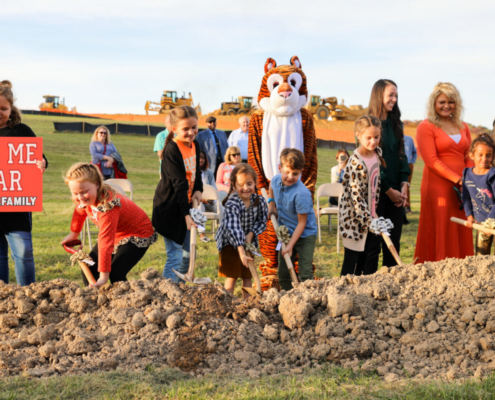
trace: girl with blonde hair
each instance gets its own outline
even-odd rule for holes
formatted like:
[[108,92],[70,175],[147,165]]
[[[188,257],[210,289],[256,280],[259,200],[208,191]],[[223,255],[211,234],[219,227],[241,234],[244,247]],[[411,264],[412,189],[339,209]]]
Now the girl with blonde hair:
[[[145,254],[148,249],[157,239],[157,235],[154,231],[150,220],[144,211],[133,202],[125,196],[115,193],[109,185],[105,183],[99,169],[94,165],[86,163],[75,163],[68,171],[65,176],[65,182],[69,187],[75,207],[70,228],[71,233],[63,239],[62,245],[77,239],[84,226],[84,222],[88,217],[99,229],[98,241],[89,254],[95,264],[89,267],[97,282],[91,286],[96,287],[103,286],[109,279],[112,283],[127,280],[127,275]],[[82,274],[84,284],[88,286],[88,282],[84,274]]]
[[471,141],[471,135],[468,126],[462,121],[463,107],[462,100],[459,92],[453,84],[440,82],[434,87],[427,104],[427,118],[418,126],[416,139],[418,147],[425,164],[421,186],[421,209],[415,253],[414,257],[421,263],[428,261],[438,261],[449,257],[462,258],[474,254],[472,232],[468,229],[450,221],[450,217],[465,218],[456,193],[461,188],[464,169],[474,167],[473,163],[469,156]]
[[227,149],[225,156],[225,162],[220,164],[217,173],[216,181],[217,189],[220,191],[228,192],[230,187],[230,176],[233,170],[241,161],[241,152],[238,146],[232,146]]

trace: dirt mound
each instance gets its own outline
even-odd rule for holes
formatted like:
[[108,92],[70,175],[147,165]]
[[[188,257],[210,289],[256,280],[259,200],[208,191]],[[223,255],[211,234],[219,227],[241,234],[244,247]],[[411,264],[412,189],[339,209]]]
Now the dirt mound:
[[376,371],[389,382],[405,376],[451,379],[482,375],[495,368],[495,258],[486,256],[382,269],[375,276],[333,278],[329,280],[309,281],[286,293],[272,289],[259,298],[245,302],[230,295],[217,285],[189,287],[175,285],[152,269],[145,271],[139,280],[120,283],[100,289],[82,289],[74,282],[58,280],[33,284],[28,287],[0,284],[0,376],[25,373],[32,376],[92,372],[115,369],[142,369],[151,364],[167,364],[195,374],[246,374],[252,377],[283,372],[301,373],[304,367],[319,367],[324,360],[358,370]]

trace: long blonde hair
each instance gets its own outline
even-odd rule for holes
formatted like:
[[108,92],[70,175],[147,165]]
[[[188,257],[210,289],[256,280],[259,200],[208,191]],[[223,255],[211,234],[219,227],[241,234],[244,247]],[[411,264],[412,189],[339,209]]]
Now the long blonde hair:
[[12,85],[10,81],[6,80],[0,81],[0,95],[6,98],[9,103],[11,108],[11,112],[9,118],[7,122],[7,127],[12,128],[21,122],[21,116],[20,112],[14,104],[14,97],[12,89]]
[[97,204],[101,203],[105,205],[116,197],[116,193],[111,187],[111,186],[105,183],[102,175],[98,167],[92,164],[86,163],[76,163],[71,166],[64,178],[64,182],[68,185],[70,181],[89,182],[98,186],[97,195]]
[[98,133],[101,128],[105,129],[107,133],[106,138],[106,144],[110,144],[111,142],[111,137],[109,129],[106,126],[102,125],[95,129],[93,136],[92,136],[91,140],[92,142],[99,141],[98,137]]
[[451,122],[460,129],[463,129],[462,118],[464,109],[463,108],[463,104],[461,96],[457,88],[452,83],[444,82],[438,82],[429,97],[427,104],[427,119],[437,127],[441,127],[441,122],[440,117],[436,111],[435,105],[438,97],[442,94],[448,97],[448,99],[455,102],[455,107],[453,115],[451,117]]
[[239,153],[240,155],[240,151],[239,147],[235,146],[230,146],[226,151],[224,159],[226,164],[230,165],[232,164],[231,155],[235,153]]

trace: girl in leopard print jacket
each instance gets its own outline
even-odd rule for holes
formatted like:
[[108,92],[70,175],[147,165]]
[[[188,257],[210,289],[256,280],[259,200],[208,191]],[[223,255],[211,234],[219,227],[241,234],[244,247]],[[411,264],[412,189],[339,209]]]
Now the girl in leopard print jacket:
[[381,150],[378,146],[381,135],[381,121],[377,118],[367,114],[357,120],[354,127],[356,135],[359,141],[359,146],[348,161],[344,172],[343,183],[343,193],[339,203],[339,227],[345,249],[344,259],[341,274],[368,275],[376,271],[366,271],[366,263],[367,255],[374,252],[379,251],[381,238],[373,234],[368,235],[368,229],[372,221],[376,216],[376,207],[378,203],[380,191],[380,167],[384,162],[381,156]]

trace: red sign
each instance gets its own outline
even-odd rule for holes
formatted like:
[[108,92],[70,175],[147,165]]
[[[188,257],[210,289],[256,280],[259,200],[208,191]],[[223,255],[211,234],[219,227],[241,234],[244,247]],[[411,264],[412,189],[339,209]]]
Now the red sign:
[[43,151],[42,138],[26,137],[0,137],[0,212],[31,212],[42,211],[42,203],[43,185],[42,172],[37,166],[36,162],[43,160]]

